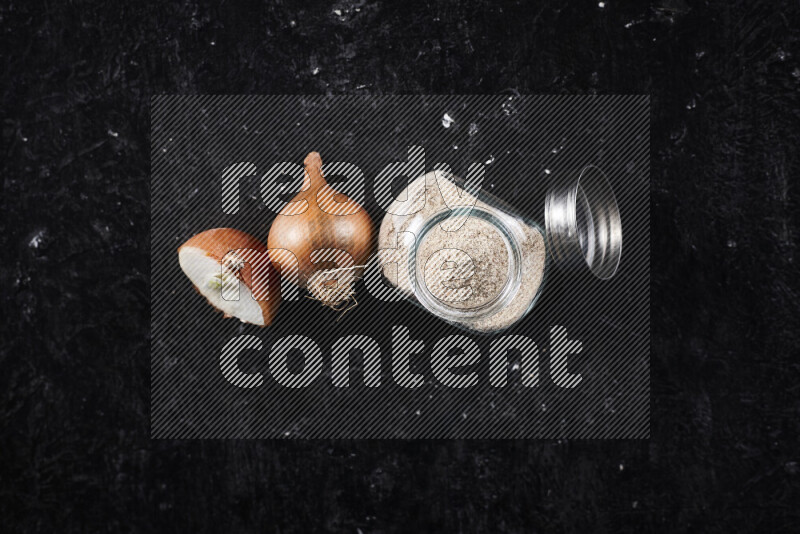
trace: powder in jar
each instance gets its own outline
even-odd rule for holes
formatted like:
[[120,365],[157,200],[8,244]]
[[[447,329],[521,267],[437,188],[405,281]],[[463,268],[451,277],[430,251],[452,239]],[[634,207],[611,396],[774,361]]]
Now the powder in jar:
[[[513,284],[515,291],[508,295],[504,305],[488,315],[453,318],[429,309],[444,319],[478,332],[493,332],[509,327],[525,315],[536,301],[544,276],[546,261],[546,251],[544,237],[540,229],[490,203],[485,202],[463,191],[442,172],[434,171],[416,179],[397,197],[406,200],[393,202],[382,222],[379,234],[379,249],[398,249],[395,258],[405,258],[414,251],[409,248],[414,245],[398,237],[406,231],[416,235],[426,222],[447,210],[471,205],[502,221],[509,231],[519,254],[519,284]],[[477,308],[495,299],[511,281],[509,277],[509,250],[501,232],[491,222],[471,214],[456,231],[447,231],[439,227],[432,227],[417,246],[414,264],[423,279],[418,284],[424,283],[432,295],[446,306],[458,310]],[[414,287],[414,273],[408,272],[408,262],[399,261],[396,276],[393,269],[385,268],[382,274],[395,286],[413,299],[419,289]]]
[[509,255],[503,237],[496,227],[482,218],[469,216],[458,231],[446,231],[438,224],[427,232],[416,253],[416,261],[423,276],[416,282],[426,285],[427,289],[438,299],[451,307],[459,309],[472,309],[477,308],[491,301],[498,296],[508,281]]

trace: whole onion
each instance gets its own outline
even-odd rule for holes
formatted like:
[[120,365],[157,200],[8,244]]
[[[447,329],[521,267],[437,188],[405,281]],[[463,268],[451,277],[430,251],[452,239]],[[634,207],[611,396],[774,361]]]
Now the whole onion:
[[[310,152],[304,161],[305,171],[304,184],[300,191],[281,211],[272,224],[268,237],[268,246],[273,263],[280,264],[282,276],[286,274],[286,250],[296,257],[299,276],[297,282],[302,288],[307,288],[309,279],[320,280],[320,276],[313,276],[316,271],[337,272],[347,275],[345,283],[351,283],[354,278],[361,275],[372,248],[374,228],[373,223],[363,207],[345,195],[334,190],[326,181],[322,173],[322,160],[318,152]],[[310,292],[325,303],[325,299],[319,296],[318,286]],[[336,291],[335,295],[344,295],[348,292]],[[342,253],[336,250],[346,252],[350,257]],[[339,283],[344,279],[340,275]]]

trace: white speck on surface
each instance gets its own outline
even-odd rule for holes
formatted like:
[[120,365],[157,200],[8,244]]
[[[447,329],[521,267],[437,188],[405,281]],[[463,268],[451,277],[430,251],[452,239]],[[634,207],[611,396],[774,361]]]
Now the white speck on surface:
[[515,362],[512,366],[511,369],[515,371],[519,370],[520,366],[519,363]]
[[704,50],[700,50],[695,53],[696,60],[697,58],[698,60],[704,57],[706,53]]
[[550,169],[546,169],[545,168],[544,173],[550,175],[552,171]]
[[216,42],[215,40],[211,40],[210,43],[211,46],[216,46]]
[[737,247],[737,243],[736,241],[732,239],[728,239],[727,243],[727,247],[730,248],[735,248]]
[[458,145],[454,144],[453,146],[452,144],[452,148],[455,150],[458,150],[459,149]]
[[602,2],[602,1],[598,3],[598,7],[602,9],[605,8],[605,2]]
[[107,134],[111,136],[112,137],[117,138],[119,137],[119,133],[110,129],[108,129]]
[[462,418],[465,419],[467,418],[467,413],[465,412],[462,413]]
[[619,466],[619,470],[620,472],[624,471],[625,468],[624,463],[620,463]]
[[776,52],[776,54],[777,58],[781,61],[783,61],[786,59],[787,55],[787,54],[783,49],[779,48]]
[[455,122],[454,118],[452,117],[447,113],[445,113],[442,118],[442,126],[445,128],[450,128],[452,124],[456,123]]
[[479,130],[477,124],[473,122],[474,123],[470,123],[468,130],[468,134],[469,136],[473,136],[477,134]]
[[314,76],[318,75],[321,69],[318,67],[314,67],[311,72]]
[[421,414],[421,412],[419,409],[415,411],[415,415],[418,416],[422,415]]
[[547,408],[545,403],[542,403],[540,407],[542,412],[546,411]]
[[633,501],[632,503],[632,507],[633,509],[637,509],[638,507],[638,503],[639,505],[638,501]]
[[490,154],[489,158],[485,161],[485,165],[490,165],[495,162],[495,158],[494,156]]
[[340,9],[334,9],[333,12],[336,16],[342,16],[342,10]]
[[694,109],[696,106],[696,101],[693,97],[688,104],[687,102],[686,109],[689,110]]
[[291,28],[295,28],[297,26],[297,22],[294,20],[290,20],[289,23],[289,25]]
[[45,230],[41,229],[36,232],[32,237],[29,242],[29,247],[35,249],[39,248],[40,244],[41,244],[45,234]]

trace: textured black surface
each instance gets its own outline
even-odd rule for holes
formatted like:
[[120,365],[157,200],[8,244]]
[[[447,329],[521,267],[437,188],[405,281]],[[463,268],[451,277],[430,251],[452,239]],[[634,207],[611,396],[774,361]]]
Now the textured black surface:
[[[307,532],[476,531],[649,531],[728,532],[787,531],[800,522],[800,410],[797,180],[800,71],[796,1],[708,3],[673,0],[621,3],[610,0],[601,8],[597,2],[442,3],[364,2],[306,6],[245,4],[208,9],[189,3],[142,8],[129,3],[5,2],[1,8],[3,151],[2,245],[3,325],[0,384],[0,513],[4,531],[34,532],[223,531]],[[178,442],[149,440],[148,319],[148,100],[157,93],[498,93],[511,90],[523,93],[652,93],[652,439],[648,442]]]

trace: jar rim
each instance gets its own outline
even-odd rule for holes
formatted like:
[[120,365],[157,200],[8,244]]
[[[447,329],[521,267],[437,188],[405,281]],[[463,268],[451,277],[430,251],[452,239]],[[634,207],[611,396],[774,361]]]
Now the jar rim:
[[[479,206],[444,209],[428,218],[419,230],[419,235],[409,250],[408,265],[409,273],[413,273],[412,287],[418,301],[427,309],[443,319],[457,322],[482,318],[496,313],[511,302],[519,289],[522,275],[521,239],[513,218],[494,213]],[[425,283],[421,268],[416,259],[416,254],[432,229],[446,219],[464,216],[468,218],[475,217],[485,220],[502,236],[508,255],[508,267],[506,280],[500,292],[489,300],[477,306],[469,308],[456,308],[447,304],[433,295]]]

